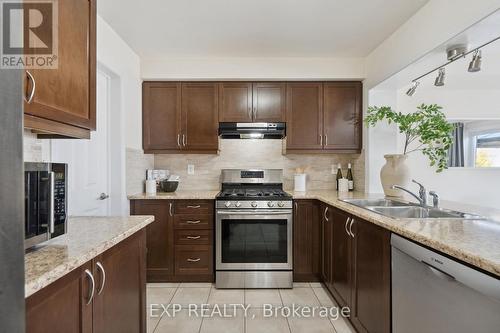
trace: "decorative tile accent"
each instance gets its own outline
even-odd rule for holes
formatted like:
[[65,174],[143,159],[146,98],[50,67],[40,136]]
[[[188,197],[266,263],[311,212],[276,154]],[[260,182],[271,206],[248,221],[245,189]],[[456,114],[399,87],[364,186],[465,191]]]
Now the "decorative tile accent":
[[142,150],[127,148],[126,151],[126,188],[127,194],[131,194],[140,193],[145,191],[144,185],[144,181],[146,177],[146,170],[154,168],[154,156],[152,155],[144,154]]
[[[220,151],[218,155],[187,154],[168,154],[154,155],[154,167],[160,169],[168,169],[173,174],[178,174],[181,178],[178,190],[218,190],[220,186],[220,175],[221,169],[230,168],[275,168],[284,170],[284,189],[294,189],[294,175],[296,167],[306,168],[308,190],[330,190],[335,188],[335,174],[331,173],[332,165],[342,164],[344,176],[347,171],[347,164],[352,163],[356,190],[362,192],[365,188],[365,171],[364,154],[291,154],[283,155],[282,140],[236,140],[220,139]],[[195,175],[187,175],[187,164],[193,164],[195,168]]]

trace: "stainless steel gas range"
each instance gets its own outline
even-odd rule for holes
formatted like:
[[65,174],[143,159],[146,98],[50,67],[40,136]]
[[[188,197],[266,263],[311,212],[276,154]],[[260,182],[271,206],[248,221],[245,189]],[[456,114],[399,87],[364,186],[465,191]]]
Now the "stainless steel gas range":
[[290,195],[283,191],[282,181],[283,171],[278,169],[254,170],[226,169],[221,173],[222,189],[216,199],[216,288],[292,288],[293,277],[292,242],[292,199]]

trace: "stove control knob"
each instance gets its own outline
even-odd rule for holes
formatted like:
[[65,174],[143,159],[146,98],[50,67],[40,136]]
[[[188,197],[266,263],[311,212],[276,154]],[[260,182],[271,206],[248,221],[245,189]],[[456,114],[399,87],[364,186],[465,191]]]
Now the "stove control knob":
[[278,205],[280,208],[284,207],[284,203],[280,201],[279,203],[278,201]]
[[251,205],[253,208],[257,207],[257,202],[253,201],[252,203],[251,201]]
[[239,201],[235,203],[235,205],[237,208],[241,206],[241,201],[240,203]]
[[268,207],[272,208],[273,207],[275,206],[275,203],[271,201],[268,202]]
[[230,201],[226,201],[225,203],[225,207],[229,208],[231,206],[231,202]]

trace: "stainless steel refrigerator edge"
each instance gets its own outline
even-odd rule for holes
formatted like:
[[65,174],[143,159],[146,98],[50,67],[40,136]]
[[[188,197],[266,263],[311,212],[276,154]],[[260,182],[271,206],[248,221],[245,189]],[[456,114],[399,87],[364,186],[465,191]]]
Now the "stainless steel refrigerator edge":
[[22,70],[6,69],[0,69],[0,179],[0,306],[0,332],[21,333],[25,331],[24,265],[24,235],[23,226],[24,212],[23,193],[24,189],[23,182],[23,127]]

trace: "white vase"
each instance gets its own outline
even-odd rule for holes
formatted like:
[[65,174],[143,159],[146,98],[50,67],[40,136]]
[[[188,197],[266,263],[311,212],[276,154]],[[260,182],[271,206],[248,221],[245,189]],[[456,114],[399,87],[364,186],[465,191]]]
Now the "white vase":
[[394,185],[399,185],[405,187],[409,186],[410,180],[410,172],[409,168],[406,163],[407,159],[407,155],[399,154],[392,154],[388,155],[383,155],[386,160],[386,164],[382,168],[380,174],[381,182],[386,196],[395,197],[402,197],[404,193],[403,191],[390,188]]

